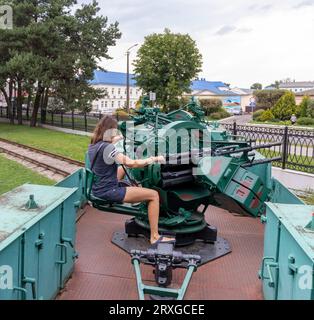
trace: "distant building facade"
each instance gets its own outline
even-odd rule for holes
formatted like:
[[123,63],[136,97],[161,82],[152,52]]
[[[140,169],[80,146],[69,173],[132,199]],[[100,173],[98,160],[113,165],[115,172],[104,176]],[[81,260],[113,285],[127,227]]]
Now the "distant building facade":
[[299,105],[302,101],[305,96],[307,96],[314,100],[314,89],[309,89],[311,90],[305,90],[301,92],[295,93],[295,97],[296,103],[297,104]]
[[286,90],[288,90],[295,93],[304,91],[314,89],[314,81],[295,81],[291,82],[282,83],[279,85],[279,89]]
[[[101,89],[105,91],[106,95],[102,98],[98,100],[93,101],[92,106],[94,112],[108,113],[112,113],[116,110],[120,108],[124,108],[126,106],[127,98],[127,77],[126,73],[114,72],[107,72],[96,70],[94,73],[94,79],[90,83],[92,87]],[[136,85],[136,81],[133,79],[135,75],[130,75],[130,108],[135,108],[137,102],[140,98],[142,94],[141,89]]]
[[0,94],[0,107],[5,107],[7,104],[5,100],[5,98],[3,94],[1,92]]
[[[194,96],[200,100],[205,99],[220,99],[226,109],[231,108],[240,108],[245,112],[246,107],[250,105],[253,94],[253,90],[235,88],[231,89],[224,83],[220,81],[208,81],[203,78],[192,81],[191,86],[191,93],[187,93],[182,96],[189,97]],[[126,103],[126,73],[97,71],[94,72],[94,78],[91,82],[91,85],[95,88],[101,88],[106,92],[106,96],[101,99],[93,101],[93,112],[112,113],[117,109],[125,107]],[[130,75],[130,107],[134,109],[136,105],[143,93],[141,89],[137,85],[133,75]]]
[[231,109],[238,108],[245,111],[252,101],[253,95],[253,90],[248,89],[234,88],[229,88],[225,83],[218,81],[208,81],[205,79],[198,79],[193,81],[191,87],[191,93],[186,94],[183,96],[196,96],[199,100],[206,99],[221,99],[223,106],[226,110]]

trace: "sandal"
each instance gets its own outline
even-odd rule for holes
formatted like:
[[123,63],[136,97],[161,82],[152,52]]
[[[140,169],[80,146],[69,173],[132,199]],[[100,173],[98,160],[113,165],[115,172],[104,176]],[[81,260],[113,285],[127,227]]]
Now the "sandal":
[[164,236],[160,236],[152,245],[151,243],[151,248],[157,248],[158,244],[164,243],[171,244],[175,245],[176,242],[175,237],[173,240],[169,240],[161,241],[165,238],[167,237]]

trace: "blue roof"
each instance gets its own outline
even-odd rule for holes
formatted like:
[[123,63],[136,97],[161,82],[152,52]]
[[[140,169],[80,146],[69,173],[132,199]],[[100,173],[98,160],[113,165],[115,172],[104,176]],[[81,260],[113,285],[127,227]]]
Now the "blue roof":
[[[95,72],[94,70],[94,79],[89,82],[93,85],[102,84],[115,85],[119,85],[123,86],[126,85],[127,77],[126,73],[116,72],[105,72],[100,70],[96,70]],[[130,74],[130,86],[136,86],[136,81],[132,78],[134,78],[134,74]]]
[[[126,86],[126,73],[116,72],[107,72],[99,70],[95,70],[94,73],[94,79],[89,82],[93,85],[101,84],[110,85],[115,85]],[[223,95],[228,95],[228,93],[219,89],[221,87],[228,88],[223,82],[219,81],[206,81],[204,78],[199,80],[195,80],[191,82],[191,90],[195,91],[208,90],[216,94]],[[130,86],[136,86],[136,81],[133,74],[130,74]]]
[[217,94],[225,94],[225,91],[220,90],[219,88],[221,87],[228,88],[223,82],[217,81],[196,80],[193,80],[191,86],[191,90],[195,91],[200,90],[207,90]]

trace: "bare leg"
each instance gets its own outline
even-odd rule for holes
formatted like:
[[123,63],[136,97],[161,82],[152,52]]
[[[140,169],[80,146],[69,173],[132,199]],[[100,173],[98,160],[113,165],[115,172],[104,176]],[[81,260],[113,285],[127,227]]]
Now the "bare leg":
[[123,179],[125,175],[125,172],[123,168],[121,167],[123,166],[119,166],[117,171],[117,175],[118,181],[124,180]]
[[[157,191],[151,189],[135,187],[127,187],[126,196],[125,194],[124,202],[129,203],[135,203],[144,201],[148,201],[148,215],[151,232],[150,241],[152,243],[156,242],[160,236],[158,231],[159,209],[159,195]],[[175,239],[169,238],[164,238],[165,241],[173,240]]]

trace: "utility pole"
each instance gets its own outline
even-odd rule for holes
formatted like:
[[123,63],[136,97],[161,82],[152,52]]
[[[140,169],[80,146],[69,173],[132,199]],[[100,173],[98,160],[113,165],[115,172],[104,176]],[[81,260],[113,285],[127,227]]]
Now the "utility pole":
[[126,84],[127,84],[126,105],[126,111],[129,112],[130,104],[130,68],[129,64],[130,56],[130,50],[138,45],[139,44],[135,44],[128,49],[126,53],[127,57],[127,80]]

